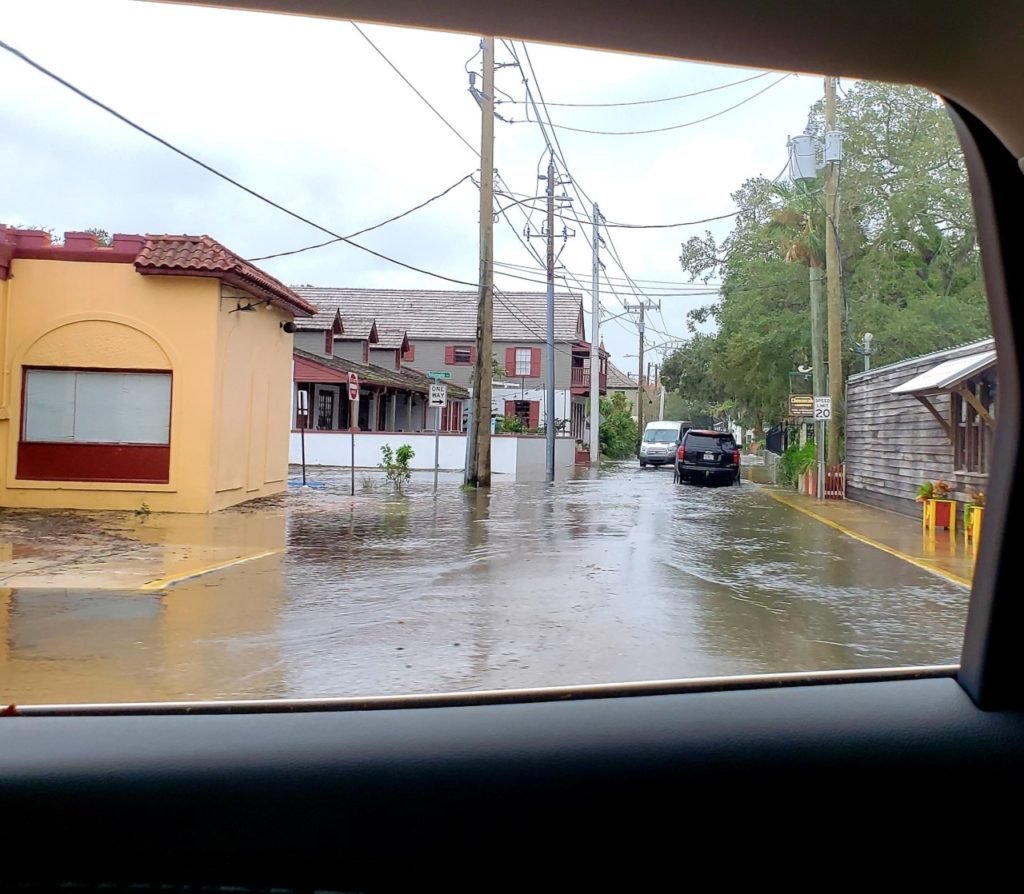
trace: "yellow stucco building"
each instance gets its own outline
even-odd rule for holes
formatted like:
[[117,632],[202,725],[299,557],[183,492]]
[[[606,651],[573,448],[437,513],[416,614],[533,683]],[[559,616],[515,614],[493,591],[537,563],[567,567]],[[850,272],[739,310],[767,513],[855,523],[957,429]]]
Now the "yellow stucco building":
[[114,235],[111,246],[100,246],[92,233],[66,233],[63,245],[53,245],[47,232],[0,228],[0,507],[119,509],[206,513],[286,489],[293,339],[288,324],[297,316],[309,316],[315,309],[280,282],[252,266],[209,237]]

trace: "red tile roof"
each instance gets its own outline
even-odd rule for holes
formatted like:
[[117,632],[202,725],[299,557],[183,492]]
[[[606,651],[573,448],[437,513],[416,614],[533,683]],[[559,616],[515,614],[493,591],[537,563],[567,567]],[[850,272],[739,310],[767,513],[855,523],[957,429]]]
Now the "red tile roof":
[[318,309],[303,299],[284,284],[246,261],[209,236],[148,235],[134,262],[137,271],[144,274],[160,274],[175,272],[191,275],[215,276],[224,282],[252,292],[294,313],[304,316],[314,315]]

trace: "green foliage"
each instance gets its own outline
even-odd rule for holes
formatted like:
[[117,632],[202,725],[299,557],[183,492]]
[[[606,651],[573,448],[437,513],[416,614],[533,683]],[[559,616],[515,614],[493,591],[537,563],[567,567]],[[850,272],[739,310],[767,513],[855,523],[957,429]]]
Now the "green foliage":
[[817,460],[815,443],[809,440],[801,447],[791,444],[782,455],[779,465],[781,476],[784,482],[791,485],[795,484],[804,473],[813,469]]
[[492,377],[498,379],[505,377],[507,373],[503,365],[498,360],[496,356],[492,356]]
[[[861,358],[851,350],[865,332],[874,334],[872,365],[878,366],[990,335],[991,331],[980,268],[971,200],[960,147],[948,115],[937,98],[920,88],[861,82],[839,103],[838,119],[845,135],[837,220],[845,311],[843,342],[844,374],[860,368]],[[664,362],[663,377],[682,399],[715,416],[728,403],[730,415],[743,425],[762,429],[786,416],[790,372],[810,361],[808,266],[823,266],[826,223],[820,180],[789,187],[756,177],[745,182],[732,196],[741,209],[730,234],[721,242],[708,232],[681,245],[680,264],[693,280],[722,279],[721,300],[689,312],[690,338]],[[810,110],[809,129],[820,136],[824,128],[821,104]]]
[[510,433],[523,433],[525,429],[520,418],[516,416],[505,416],[497,419],[495,425],[495,434]]
[[95,235],[100,246],[108,247],[112,245],[112,237],[107,231],[99,228],[88,228],[85,232]]
[[403,444],[396,451],[392,451],[390,445],[381,445],[382,462],[377,465],[385,473],[385,477],[397,492],[401,492],[403,485],[411,479],[411,472],[409,464],[415,453],[409,444]]
[[602,454],[610,458],[619,459],[629,457],[635,453],[638,436],[637,425],[632,416],[630,403],[622,393],[614,393],[610,399],[601,400],[600,405],[601,420],[600,425],[600,449]]

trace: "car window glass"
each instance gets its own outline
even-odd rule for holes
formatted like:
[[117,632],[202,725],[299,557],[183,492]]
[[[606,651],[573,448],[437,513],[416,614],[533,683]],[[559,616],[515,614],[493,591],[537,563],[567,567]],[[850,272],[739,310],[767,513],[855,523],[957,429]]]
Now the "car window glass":
[[744,69],[495,38],[472,35],[127,0],[41,0],[4,7],[0,152],[8,176],[0,193],[0,441],[0,703],[369,696],[956,663],[986,510],[1001,392],[964,157],[943,102],[920,87],[817,74]]

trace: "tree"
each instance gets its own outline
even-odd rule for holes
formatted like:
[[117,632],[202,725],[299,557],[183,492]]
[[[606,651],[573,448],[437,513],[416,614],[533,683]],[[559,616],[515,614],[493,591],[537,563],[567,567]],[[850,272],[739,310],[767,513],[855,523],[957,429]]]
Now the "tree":
[[601,453],[609,458],[618,459],[626,458],[635,452],[638,437],[636,421],[632,417],[630,403],[622,393],[617,392],[609,399],[600,401],[601,424],[600,429],[600,445]]
[[[839,117],[845,134],[837,226],[845,304],[844,363],[846,373],[858,359],[851,349],[866,330],[874,333],[875,364],[891,362],[990,334],[966,171],[952,124],[938,99],[922,89],[861,82],[839,103]],[[790,371],[811,360],[807,266],[822,264],[825,218],[819,183],[792,186],[753,177],[732,195],[741,209],[728,236],[719,242],[709,231],[681,245],[680,264],[693,280],[721,279],[721,299],[689,313],[690,339],[666,360],[664,377],[674,391],[708,409],[729,405],[737,421],[756,428],[779,421],[786,413]],[[809,110],[809,131],[820,135],[824,127],[821,103]]]

